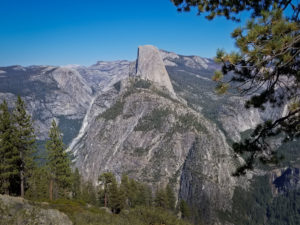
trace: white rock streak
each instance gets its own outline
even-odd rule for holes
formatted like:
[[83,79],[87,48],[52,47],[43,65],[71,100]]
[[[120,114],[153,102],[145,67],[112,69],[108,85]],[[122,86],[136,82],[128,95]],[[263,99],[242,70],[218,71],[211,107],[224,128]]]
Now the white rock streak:
[[[78,134],[77,137],[74,138],[66,151],[68,152],[72,150],[77,143],[78,143],[85,133],[87,128],[88,128],[89,124],[88,122],[88,118],[90,117],[91,110],[94,103],[94,102],[98,96],[93,96],[92,99],[86,114],[82,123],[82,125]],[[77,151],[77,149],[76,149],[73,154],[76,155]]]

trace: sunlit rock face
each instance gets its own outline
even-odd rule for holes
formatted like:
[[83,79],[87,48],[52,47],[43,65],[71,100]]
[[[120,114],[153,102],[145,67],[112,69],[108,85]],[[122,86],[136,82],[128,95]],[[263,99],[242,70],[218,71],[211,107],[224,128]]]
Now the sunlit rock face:
[[161,55],[159,51],[156,47],[150,45],[146,45],[144,46],[140,46],[138,49],[138,54],[136,66],[136,76],[138,76],[142,79],[148,80],[153,82],[168,89],[168,91],[174,95],[175,97],[175,93],[169,77],[168,73],[166,69]]
[[97,184],[98,176],[105,171],[113,171],[119,179],[123,172],[155,188],[171,183],[178,197],[187,201],[189,205],[194,207],[206,224],[221,224],[218,218],[218,211],[231,210],[231,199],[237,185],[247,189],[251,176],[240,178],[230,176],[241,160],[233,157],[231,142],[241,140],[241,132],[248,132],[261,122],[280,114],[282,110],[267,109],[263,112],[256,109],[247,110],[243,107],[245,98],[237,96],[232,92],[222,96],[214,94],[215,83],[211,79],[215,69],[220,68],[213,60],[196,56],[184,56],[158,49],[153,46],[146,45],[138,48],[137,60],[133,62],[123,60],[111,62],[100,61],[89,67],[72,65],[59,67],[49,66],[38,66],[24,67],[18,66],[0,67],[0,100],[6,98],[11,108],[18,94],[26,101],[29,111],[33,116],[40,141],[46,139],[52,118],[57,120],[69,152],[73,155],[73,162],[85,179]]
[[0,195],[0,223],[4,225],[9,224],[37,224],[50,225],[54,224],[67,225],[71,225],[73,224],[66,214],[63,213],[56,209],[51,209],[45,206],[46,203],[39,203],[31,201],[26,200],[20,197],[14,197],[6,195]]

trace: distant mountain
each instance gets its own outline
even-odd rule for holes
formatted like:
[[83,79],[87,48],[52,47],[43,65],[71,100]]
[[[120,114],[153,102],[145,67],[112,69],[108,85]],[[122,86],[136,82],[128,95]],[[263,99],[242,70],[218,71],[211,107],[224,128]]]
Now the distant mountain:
[[[233,91],[223,96],[216,95],[214,91],[215,84],[211,79],[212,74],[220,67],[211,59],[194,56],[184,56],[158,49],[153,46],[139,46],[137,61],[132,62],[128,61],[100,62],[88,67],[72,65],[63,67],[41,66],[20,67],[22,66],[0,67],[0,99],[7,98],[11,107],[17,95],[21,95],[25,100],[39,132],[38,137],[41,141],[45,140],[52,118],[57,119],[69,151],[72,155],[74,163],[84,177],[96,184],[100,174],[106,171],[113,171],[119,179],[123,173],[151,185],[153,189],[170,183],[176,192],[178,199],[185,199],[192,209],[195,221],[200,220],[208,224],[240,224],[241,218],[235,220],[222,216],[222,212],[232,212],[238,205],[235,200],[240,192],[252,198],[254,192],[252,185],[258,176],[268,175],[271,185],[270,193],[274,196],[282,190],[286,193],[292,186],[295,191],[295,182],[280,182],[280,188],[277,184],[281,176],[286,176],[286,168],[282,167],[280,174],[274,175],[274,168],[262,168],[249,173],[244,177],[235,178],[231,174],[244,159],[235,157],[230,145],[235,141],[239,141],[255,127],[258,123],[282,114],[283,109],[274,109],[270,107],[263,112],[256,109],[246,110],[244,106],[245,98],[239,96]],[[298,141],[291,146],[281,145],[282,151],[291,149],[288,156],[294,159],[291,167],[297,167],[299,154],[294,150],[300,145]],[[280,146],[281,142],[279,138],[274,142],[274,146]],[[287,160],[285,165],[291,161]]]

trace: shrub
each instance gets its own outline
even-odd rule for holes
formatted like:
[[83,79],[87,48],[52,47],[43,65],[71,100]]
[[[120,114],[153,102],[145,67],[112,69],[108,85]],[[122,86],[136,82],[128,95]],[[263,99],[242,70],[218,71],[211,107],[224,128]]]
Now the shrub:
[[167,117],[171,112],[169,109],[154,109],[152,112],[140,120],[136,127],[133,129],[136,131],[149,131],[155,129],[159,130],[161,129],[164,122]]
[[119,100],[113,105],[113,106],[109,108],[99,116],[103,118],[106,120],[112,120],[116,118],[118,116],[122,114],[124,106],[124,102],[123,102]]

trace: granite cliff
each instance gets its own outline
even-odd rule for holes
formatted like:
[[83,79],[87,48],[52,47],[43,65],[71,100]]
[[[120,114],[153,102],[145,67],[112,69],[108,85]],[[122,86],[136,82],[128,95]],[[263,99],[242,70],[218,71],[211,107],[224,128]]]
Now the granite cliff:
[[184,199],[195,211],[195,215],[207,224],[223,224],[218,215],[220,211],[231,210],[234,193],[237,187],[247,190],[251,183],[252,176],[263,172],[256,171],[241,178],[232,177],[231,174],[243,159],[235,158],[230,146],[232,142],[243,138],[240,133],[247,133],[259,123],[282,113],[282,109],[276,110],[268,109],[264,112],[257,110],[246,110],[243,105],[245,99],[231,92],[224,96],[219,96],[214,93],[214,83],[210,78],[217,66],[213,60],[196,56],[184,56],[157,49],[155,46],[139,46],[136,62],[123,61],[107,62],[100,61],[90,67],[78,66],[67,66],[63,67],[43,66],[20,67],[22,66],[0,67],[0,99],[6,98],[11,106],[17,95],[21,95],[25,100],[39,130],[38,138],[43,141],[46,137],[50,121],[54,118],[58,121],[69,151],[73,156],[74,166],[78,168],[85,179],[97,184],[98,176],[105,171],[113,171],[119,178],[123,173],[151,185],[153,189],[170,183],[176,191],[178,199]]

